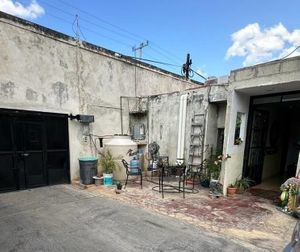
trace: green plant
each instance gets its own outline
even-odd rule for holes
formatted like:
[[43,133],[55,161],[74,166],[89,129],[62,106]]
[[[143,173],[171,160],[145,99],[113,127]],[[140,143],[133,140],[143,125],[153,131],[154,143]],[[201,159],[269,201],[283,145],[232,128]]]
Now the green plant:
[[117,181],[116,186],[117,190],[121,190],[122,188],[122,183],[119,181]]
[[104,150],[99,152],[100,158],[99,163],[102,168],[103,168],[104,172],[105,173],[110,174],[114,172],[112,171],[115,171],[118,166],[118,165],[116,161],[111,153],[109,149],[104,149]]
[[218,180],[220,175],[221,169],[222,160],[218,158],[214,160],[212,157],[209,161],[208,159],[207,168],[209,178]]
[[239,189],[237,190],[243,191],[251,187],[252,184],[254,184],[254,181],[251,179],[247,177],[243,177],[245,178],[236,179],[235,186]]
[[211,156],[210,159],[207,160],[207,171],[208,175],[211,179],[215,179],[218,180],[220,176],[222,163],[224,161],[231,157],[231,156],[228,155],[218,154],[220,152],[218,151],[217,150],[216,155]]
[[236,188],[235,182],[234,184],[232,183],[227,187],[232,188]]

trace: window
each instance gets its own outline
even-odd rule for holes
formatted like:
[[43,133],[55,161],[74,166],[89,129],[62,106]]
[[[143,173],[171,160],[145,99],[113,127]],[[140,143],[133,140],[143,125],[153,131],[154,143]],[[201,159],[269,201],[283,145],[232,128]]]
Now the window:
[[243,142],[244,138],[245,126],[245,113],[239,112],[237,112],[235,128],[234,141],[234,145],[239,145]]

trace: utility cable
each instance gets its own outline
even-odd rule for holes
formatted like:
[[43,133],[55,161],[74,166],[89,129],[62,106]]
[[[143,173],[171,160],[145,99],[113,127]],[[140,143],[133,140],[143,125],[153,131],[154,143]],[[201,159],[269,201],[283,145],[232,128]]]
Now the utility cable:
[[205,80],[207,80],[207,78],[200,74],[196,71],[190,68],[191,71],[197,75]]
[[[90,17],[92,17],[97,20],[101,22],[109,25],[115,29],[122,31],[122,33],[113,30],[100,25],[82,17],[80,17],[80,21],[88,23],[98,28],[103,29],[107,31],[115,34],[121,37],[123,37],[131,40],[136,42],[137,38],[145,40],[144,38],[118,26],[113,24],[94,15],[75,6],[64,1],[60,0],[61,3],[85,14]],[[151,42],[152,45],[151,50],[155,51],[164,57],[169,59],[173,61],[175,58],[177,62],[181,62],[181,59],[174,54],[166,50],[161,47],[156,43],[152,41]],[[53,8],[65,14],[73,17],[75,15],[74,14],[61,9],[51,4],[44,0],[39,0],[52,8]],[[123,34],[126,33],[130,35],[130,36]],[[100,35],[103,36],[105,35]],[[169,55],[171,56],[166,56]],[[170,58],[172,57],[173,59]]]
[[59,2],[63,4],[83,13],[99,21],[117,29],[125,33],[129,34],[134,37],[140,39],[145,40],[145,38],[143,38],[140,36],[129,31],[111,23],[103,19],[102,19],[95,15],[87,11],[81,9],[76,6],[66,2],[67,1],[60,0]]
[[[124,34],[115,31],[100,25],[85,18],[81,17],[80,16],[80,20],[96,27],[107,31],[112,33],[116,34],[121,37],[125,37],[131,40],[136,42],[137,40],[132,38],[132,37],[124,35]],[[74,17],[74,14],[70,12],[63,10],[62,9],[55,6],[43,0],[39,0],[50,7],[59,11],[69,16]]]
[[298,45],[294,50],[287,55],[281,58],[281,60],[282,60],[290,56],[291,55],[300,48],[300,45]]
[[[110,37],[102,34],[98,32],[88,28],[84,26],[80,26],[85,30],[90,32],[99,37],[103,37],[110,40],[123,45],[127,47],[130,47],[131,49],[131,45],[125,43]],[[73,23],[70,21],[65,19],[49,13],[49,12],[46,14],[56,19],[58,19],[68,24],[73,26]],[[73,31],[75,34],[74,28]]]

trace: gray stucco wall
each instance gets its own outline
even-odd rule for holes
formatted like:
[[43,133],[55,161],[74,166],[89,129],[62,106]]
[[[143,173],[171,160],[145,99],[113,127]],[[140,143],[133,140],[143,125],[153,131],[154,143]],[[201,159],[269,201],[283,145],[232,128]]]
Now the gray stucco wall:
[[[58,34],[54,32],[10,16],[0,12],[0,56],[1,60],[0,71],[0,108],[5,108],[29,110],[70,114],[95,114],[95,122],[90,126],[91,133],[102,136],[120,133],[120,96],[141,96],[185,90],[197,86],[192,83],[176,76],[142,64],[135,65],[132,61],[123,58],[101,49],[84,44],[62,34]],[[76,121],[69,121],[71,179],[78,176],[78,163],[77,158],[81,155],[90,154],[94,151],[90,142],[83,141],[83,126]]]
[[169,163],[175,165],[177,154],[178,129],[179,119],[180,96],[184,94],[188,94],[186,117],[184,119],[186,123],[185,130],[185,145],[184,152],[185,162],[188,163],[189,152],[191,140],[191,124],[194,113],[201,114],[206,114],[208,105],[206,88],[198,88],[200,89],[177,93],[167,94],[159,96],[153,96],[149,98],[149,143],[156,141],[160,146],[160,154],[163,155],[169,156]]
[[245,68],[235,70],[231,72],[229,80],[227,106],[225,125],[224,147],[223,152],[224,154],[228,154],[232,157],[224,162],[222,168],[221,181],[224,185],[224,194],[226,191],[226,186],[235,181],[235,179],[242,176],[244,156],[245,146],[245,141],[239,145],[234,145],[234,139],[235,123],[237,112],[241,112],[245,114],[245,118],[246,122],[244,132],[248,129],[246,129],[249,112],[250,97],[260,95],[273,94],[300,90],[300,56],[266,63]]

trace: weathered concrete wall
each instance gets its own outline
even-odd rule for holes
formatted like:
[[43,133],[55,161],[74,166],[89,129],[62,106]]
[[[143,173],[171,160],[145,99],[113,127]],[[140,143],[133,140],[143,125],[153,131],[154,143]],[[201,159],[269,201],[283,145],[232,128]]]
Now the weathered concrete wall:
[[[7,108],[73,114],[95,114],[95,123],[90,127],[91,133],[98,135],[107,135],[120,133],[120,96],[148,95],[183,90],[197,86],[183,79],[154,67],[149,67],[145,64],[138,63],[101,48],[77,41],[67,36],[16,18],[0,12],[0,56],[2,63],[0,67],[0,108]],[[71,178],[78,176],[78,156],[92,153],[92,143],[83,141],[83,126],[76,121],[69,121]]]
[[223,76],[218,78],[208,79],[205,83],[205,84],[207,87],[208,95],[210,103],[211,102],[226,102],[227,100],[228,89],[229,81],[229,77],[227,76]]
[[296,57],[290,58],[283,60],[279,60],[266,63],[233,71],[231,73],[229,80],[231,90],[236,90],[242,92],[251,96],[258,95],[272,94],[286,92],[295,91],[299,90],[300,78],[300,56]]
[[210,156],[214,154],[216,150],[217,138],[217,132],[218,112],[218,108],[217,104],[213,104],[213,103],[208,105],[206,121],[206,126],[205,145],[205,158],[210,158]]
[[227,112],[226,111],[224,148],[223,153],[231,155],[231,158],[223,163],[221,177],[221,181],[224,185],[224,194],[225,192],[226,186],[234,181],[236,177],[241,176],[243,167],[245,141],[240,145],[234,145],[234,136],[236,115],[237,111],[245,113],[246,120],[248,118],[249,108],[249,101],[251,96],[261,95],[300,90],[300,56],[288,59],[275,61],[232,71],[229,78]]
[[160,155],[164,155],[169,156],[169,160],[170,164],[175,164],[177,156],[178,127],[179,117],[180,96],[186,93],[188,94],[187,112],[185,120],[186,121],[185,140],[185,162],[188,163],[188,156],[190,145],[191,124],[194,113],[203,114],[206,112],[208,103],[207,104],[206,88],[200,88],[196,90],[162,95],[149,97],[149,143],[156,141],[160,146]]
[[217,113],[217,128],[225,128],[225,124],[226,110],[227,103],[226,102],[222,102],[217,104],[218,108]]

